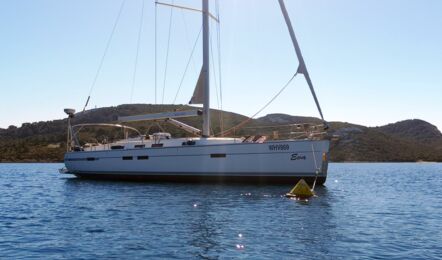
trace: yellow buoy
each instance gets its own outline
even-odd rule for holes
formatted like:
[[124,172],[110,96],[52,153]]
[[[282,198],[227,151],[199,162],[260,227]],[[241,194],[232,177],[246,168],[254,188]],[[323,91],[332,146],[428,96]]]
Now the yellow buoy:
[[315,195],[313,191],[311,190],[309,186],[305,181],[306,180],[302,179],[298,181],[298,182],[290,192],[285,195],[288,197],[307,198],[311,197]]

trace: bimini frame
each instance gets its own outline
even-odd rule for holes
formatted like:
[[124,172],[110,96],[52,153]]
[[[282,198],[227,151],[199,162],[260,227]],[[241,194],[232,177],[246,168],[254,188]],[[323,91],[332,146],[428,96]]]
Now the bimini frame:
[[140,133],[138,129],[128,126],[119,124],[97,123],[86,123],[74,125],[70,126],[70,118],[68,119],[69,123],[67,147],[67,152],[72,151],[73,146],[74,147],[79,147],[80,143],[77,135],[84,127],[88,127],[93,126],[91,127],[99,126],[121,128],[125,131],[125,138],[127,138],[127,131],[125,130],[130,130],[136,132],[140,138],[144,138],[144,136]]

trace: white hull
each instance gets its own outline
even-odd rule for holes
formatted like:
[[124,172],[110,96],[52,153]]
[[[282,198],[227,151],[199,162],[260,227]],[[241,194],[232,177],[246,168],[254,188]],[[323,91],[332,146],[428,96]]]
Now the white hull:
[[83,177],[103,178],[136,179],[146,179],[189,180],[208,180],[212,179],[221,180],[229,180],[254,181],[258,180],[283,182],[303,178],[312,181],[317,175],[320,183],[325,181],[327,173],[329,140],[289,140],[287,141],[279,141],[259,143],[236,143],[207,145],[177,146],[150,148],[111,150],[68,152],[65,156],[65,162],[68,172]]

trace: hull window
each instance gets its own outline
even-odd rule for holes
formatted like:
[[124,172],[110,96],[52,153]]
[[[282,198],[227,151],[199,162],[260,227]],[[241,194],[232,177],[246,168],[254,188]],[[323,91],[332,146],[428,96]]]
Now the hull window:
[[99,160],[99,158],[89,157],[85,158],[70,158],[64,160],[66,161],[94,161]]
[[111,149],[114,150],[120,149],[124,149],[124,146],[120,145],[114,145],[116,146],[111,146]]
[[145,148],[145,145],[143,144],[139,144],[141,145],[136,145],[133,147],[138,148]]
[[133,157],[131,156],[123,156],[122,159],[125,160],[133,160]]
[[137,159],[140,160],[148,160],[149,158],[149,156],[138,156]]
[[210,157],[213,158],[225,158],[226,156],[226,154],[211,154]]
[[157,144],[152,144],[151,148],[152,147],[163,147],[163,144],[161,143]]

